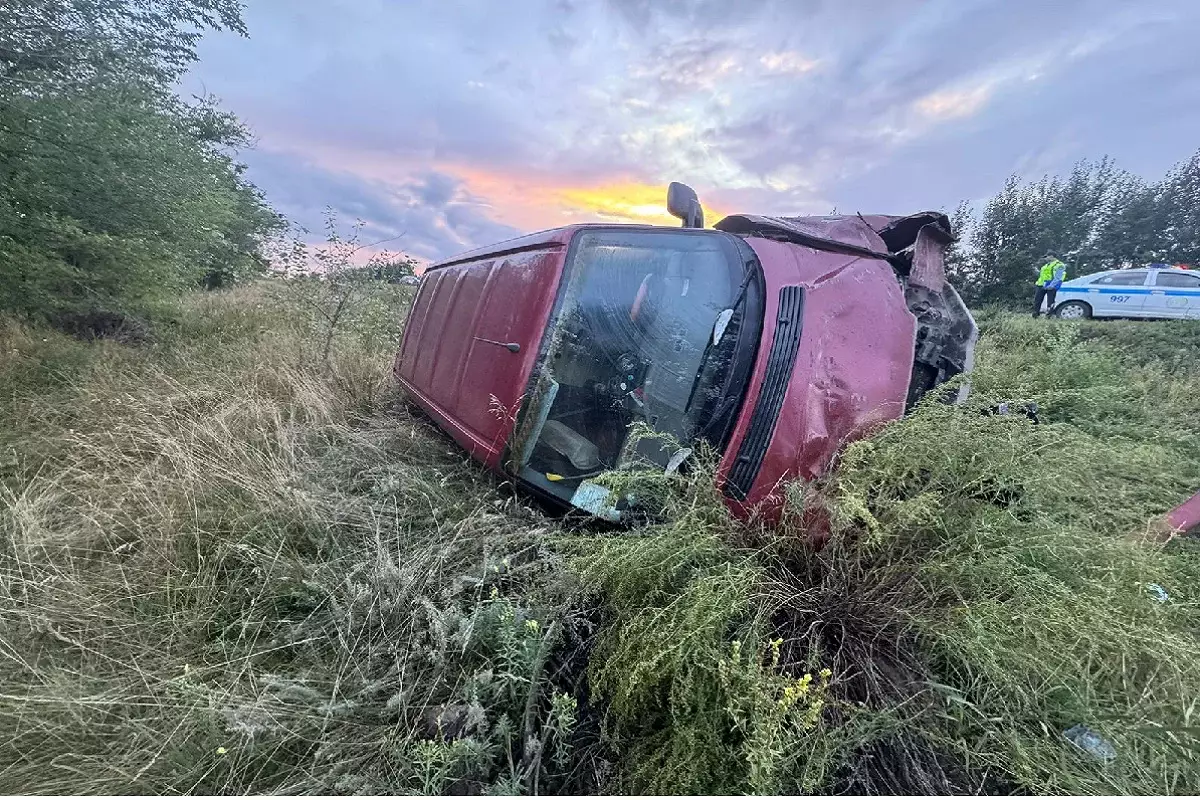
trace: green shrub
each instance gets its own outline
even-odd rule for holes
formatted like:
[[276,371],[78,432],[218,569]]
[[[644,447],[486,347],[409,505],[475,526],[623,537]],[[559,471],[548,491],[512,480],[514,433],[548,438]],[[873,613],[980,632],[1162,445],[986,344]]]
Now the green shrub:
[[765,639],[766,622],[759,600],[764,576],[761,553],[746,541],[739,546],[729,535],[738,528],[713,487],[712,455],[700,457],[700,466],[682,477],[642,471],[608,477],[615,489],[655,499],[656,513],[667,521],[592,542],[563,542],[559,545],[578,552],[573,562],[585,587],[599,594],[603,622],[589,664],[589,688],[606,703],[609,745],[623,758],[618,787],[631,793],[688,794],[778,793],[783,785],[781,773],[806,759],[813,733],[819,728],[829,672],[821,670],[815,685],[813,675],[803,670],[794,675],[779,671],[780,642]]
[[244,33],[240,4],[226,0],[155,0],[151,4],[112,0],[85,4],[18,0],[5,6],[12,23],[0,30],[0,161],[4,168],[0,189],[0,312],[66,328],[81,328],[91,314],[145,317],[197,286],[224,286],[262,273],[261,240],[279,230],[280,221],[234,159],[234,152],[250,144],[248,132],[209,98],[186,102],[175,94],[176,81],[195,59],[194,46],[203,30],[227,28]]
[[[971,406],[959,408],[930,404],[871,439],[848,447],[825,493],[838,523],[834,543],[817,554],[801,549],[790,571],[795,593],[782,599],[796,629],[809,630],[828,653],[830,638],[849,651],[853,663],[831,657],[835,675],[850,669],[873,673],[857,687],[833,685],[834,694],[903,720],[904,736],[888,735],[884,749],[894,775],[926,773],[913,789],[971,791],[1011,788],[1038,793],[1169,793],[1193,791],[1200,785],[1197,729],[1191,724],[1193,698],[1200,689],[1200,642],[1195,637],[1198,606],[1191,594],[1200,567],[1189,547],[1148,545],[1140,535],[1153,518],[1200,486],[1200,465],[1179,438],[1196,436],[1195,424],[1165,405],[1164,384],[1193,381],[1135,363],[1101,339],[1079,342],[1075,329],[1008,318],[988,333]],[[1112,764],[1090,758],[1068,743],[1063,732],[1079,723],[1100,732],[1119,753]],[[983,407],[1014,398],[1038,400],[1044,422],[978,413]],[[853,774],[858,755],[851,751],[845,775],[858,790],[903,790],[886,776]],[[1161,604],[1147,587],[1164,586],[1171,599]],[[868,646],[882,635],[892,640],[890,647]]]

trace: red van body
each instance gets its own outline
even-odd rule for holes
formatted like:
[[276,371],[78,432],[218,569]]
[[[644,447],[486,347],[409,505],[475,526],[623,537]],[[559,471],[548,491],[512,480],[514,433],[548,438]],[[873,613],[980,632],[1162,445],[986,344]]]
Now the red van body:
[[[631,225],[576,225],[525,236],[433,265],[425,272],[411,309],[393,371],[406,394],[474,458],[541,495],[610,519],[619,518],[624,502],[590,480],[601,473],[636,461],[673,469],[687,456],[689,440],[706,439],[721,455],[718,482],[734,512],[776,517],[785,481],[819,477],[842,446],[903,415],[927,390],[971,368],[977,327],[960,298],[944,279],[943,254],[952,234],[945,215],[930,212],[904,217],[727,217],[711,231]],[[665,435],[658,444],[627,434],[633,421]]]

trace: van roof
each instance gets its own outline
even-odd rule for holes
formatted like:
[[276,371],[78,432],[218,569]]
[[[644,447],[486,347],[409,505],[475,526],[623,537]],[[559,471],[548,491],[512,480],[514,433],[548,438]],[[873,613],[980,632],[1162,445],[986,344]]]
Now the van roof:
[[614,227],[638,230],[680,230],[680,228],[645,224],[619,223],[576,223],[533,233],[505,240],[468,251],[430,265],[426,271],[484,258],[531,250],[548,249],[565,246],[575,231],[590,228],[601,228],[610,229]]
[[[742,236],[757,236],[787,241],[815,248],[883,258],[903,251],[914,243],[919,230],[930,224],[948,241],[952,236],[948,217],[940,212],[927,211],[905,216],[873,215],[836,215],[793,217],[773,217],[753,215],[729,215],[713,226],[717,230]],[[426,271],[484,258],[531,250],[559,248],[566,245],[575,231],[588,228],[625,228],[637,230],[680,230],[680,228],[656,225],[611,223],[577,223],[513,238],[472,250],[432,264]]]

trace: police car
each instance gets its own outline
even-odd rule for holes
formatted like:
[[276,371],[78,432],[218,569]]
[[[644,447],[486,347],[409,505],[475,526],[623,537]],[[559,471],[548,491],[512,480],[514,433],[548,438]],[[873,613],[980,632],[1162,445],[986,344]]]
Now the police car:
[[1200,319],[1200,273],[1178,268],[1158,268],[1149,267],[1095,273],[1064,282],[1058,290],[1054,315],[1064,319],[1083,319],[1095,317],[1174,319]]

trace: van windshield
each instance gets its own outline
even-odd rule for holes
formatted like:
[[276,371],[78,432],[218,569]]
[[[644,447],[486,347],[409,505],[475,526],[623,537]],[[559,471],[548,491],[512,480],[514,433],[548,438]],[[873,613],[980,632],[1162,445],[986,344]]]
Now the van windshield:
[[714,418],[727,416],[740,402],[739,370],[734,367],[751,336],[756,343],[761,317],[754,321],[758,288],[748,276],[751,262],[735,237],[713,231],[600,230],[579,233],[566,267],[560,298],[545,337],[539,366],[518,438],[525,440],[516,454],[522,476],[553,494],[582,506],[575,496],[581,484],[600,473],[639,460],[666,467],[678,448],[645,439],[630,441],[629,427],[639,422],[686,445],[699,437],[711,438]]

